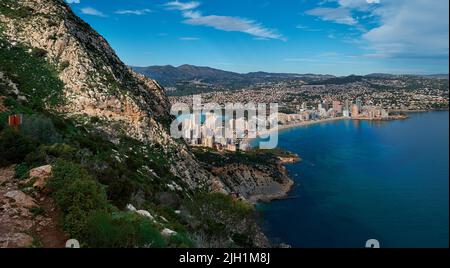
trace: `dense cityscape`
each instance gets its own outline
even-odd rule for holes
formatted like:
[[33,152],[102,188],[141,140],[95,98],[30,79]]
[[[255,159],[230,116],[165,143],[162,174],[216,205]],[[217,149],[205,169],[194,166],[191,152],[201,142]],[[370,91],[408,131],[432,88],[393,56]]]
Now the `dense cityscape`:
[[[216,91],[202,94],[202,98],[207,102],[224,103],[228,102],[235,103],[242,102],[265,103],[279,103],[281,112],[290,113],[296,113],[303,109],[305,104],[307,108],[312,108],[323,102],[339,101],[343,103],[347,100],[353,100],[360,99],[363,105],[382,107],[390,112],[403,111],[419,111],[441,109],[447,109],[449,89],[448,78],[431,78],[407,76],[385,78],[379,77],[358,79],[354,82],[348,82],[344,78],[337,78],[322,84],[308,84],[301,80],[292,80],[273,83],[274,82],[261,83],[235,91]],[[174,96],[170,97],[171,103],[180,102],[189,103],[191,96]]]
[[[405,112],[434,110],[448,108],[448,79],[442,78],[433,78],[400,76],[387,78],[375,77],[350,81],[353,77],[338,78],[319,84],[308,83],[298,80],[261,83],[240,90],[230,91],[218,91],[201,94],[203,101],[222,105],[226,103],[279,103],[279,111],[277,115],[279,127],[283,128],[328,120],[351,118],[355,120],[383,120],[402,119],[406,118]],[[200,131],[201,135],[195,138],[190,135],[186,135],[188,143],[194,146],[201,146],[229,151],[245,150],[249,148],[247,139],[232,138],[226,139],[218,138],[213,134],[218,131],[202,124]],[[188,104],[192,103],[192,95],[186,96],[170,96],[171,103],[182,102]],[[195,124],[191,121],[184,121],[189,126],[188,131],[193,130]],[[223,122],[223,125],[235,126],[236,122]],[[246,121],[242,125],[249,126]]]

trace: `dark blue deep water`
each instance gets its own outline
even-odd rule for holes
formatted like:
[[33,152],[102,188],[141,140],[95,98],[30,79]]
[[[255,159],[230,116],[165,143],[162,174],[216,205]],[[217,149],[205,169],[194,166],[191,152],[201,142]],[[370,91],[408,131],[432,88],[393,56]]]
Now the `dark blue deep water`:
[[382,247],[449,247],[449,112],[440,112],[418,113],[411,114],[409,119],[402,121],[376,122],[362,121],[338,121],[285,130],[280,133],[280,147],[298,154],[304,161],[288,166],[291,176],[297,184],[289,195],[293,198],[259,205],[259,209],[262,213],[262,226],[265,232],[273,242],[290,244],[294,247],[364,247],[367,240],[373,238],[379,240]]

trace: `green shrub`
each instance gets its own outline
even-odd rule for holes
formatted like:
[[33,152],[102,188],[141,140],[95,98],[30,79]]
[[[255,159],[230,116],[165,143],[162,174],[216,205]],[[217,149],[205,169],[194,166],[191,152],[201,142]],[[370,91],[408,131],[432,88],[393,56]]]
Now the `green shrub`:
[[253,242],[251,238],[248,235],[235,233],[235,234],[232,235],[232,239],[238,246],[246,248],[250,248],[253,247]]
[[133,185],[129,180],[121,178],[120,179],[116,179],[111,182],[110,183],[107,188],[107,191],[108,199],[113,201],[113,204],[122,210],[129,202],[134,189]]
[[74,178],[69,182],[63,188],[58,190],[55,194],[55,198],[56,202],[63,212],[67,213],[72,211],[74,208],[78,208],[85,213],[99,209],[105,209],[107,204],[106,203],[106,195],[103,189],[96,182],[89,178],[77,177],[79,178]]
[[198,220],[198,231],[210,241],[217,241],[216,247],[217,246],[221,247],[227,242],[229,237],[235,236],[238,239],[235,242],[236,246],[241,246],[246,245],[245,237],[252,237],[254,234],[254,225],[252,220],[253,214],[253,208],[250,204],[234,199],[228,195],[217,193],[198,193],[193,199],[191,206],[190,204],[191,211],[195,219]]
[[178,233],[174,235],[172,235],[169,239],[169,245],[170,247],[181,248],[194,248],[195,246],[195,244],[187,235]]
[[0,166],[4,166],[10,164],[23,162],[25,156],[34,150],[36,146],[36,143],[30,139],[19,132],[8,128],[0,134]]
[[25,135],[35,139],[42,143],[46,144],[61,143],[62,141],[62,136],[58,133],[50,119],[42,115],[38,114],[31,115],[24,115],[22,124],[20,127],[21,132]]
[[8,117],[8,113],[4,112],[0,112],[0,132],[4,129],[6,128],[7,124]]
[[87,243],[89,247],[102,248],[118,248],[147,247],[152,247],[157,248],[165,246],[165,241],[158,230],[151,221],[140,216],[134,213],[122,212],[117,212],[112,215],[105,212],[96,212],[89,217],[87,228]]
[[53,175],[48,185],[52,191],[52,195],[62,214],[62,221],[64,229],[71,235],[75,237],[84,238],[86,234],[87,219],[93,212],[100,211],[105,211],[107,208],[107,201],[106,194],[103,188],[91,177],[87,173],[82,167],[74,163],[59,160],[54,164]]
[[141,247],[145,247],[160,248],[165,246],[165,241],[158,230],[156,229],[150,221],[141,217],[139,221],[138,230],[138,241],[137,245]]
[[60,143],[56,143],[58,144],[46,145],[41,146],[42,149],[47,155],[68,160],[69,160],[73,157],[77,150],[73,147],[67,144]]
[[50,162],[47,160],[49,160],[48,156],[45,151],[42,150],[39,146],[37,150],[35,150],[27,155],[24,160],[24,164],[31,168],[40,166],[45,165]]
[[22,163],[15,166],[15,177],[23,180],[27,178],[28,178],[28,174],[30,169],[28,165],[26,163]]

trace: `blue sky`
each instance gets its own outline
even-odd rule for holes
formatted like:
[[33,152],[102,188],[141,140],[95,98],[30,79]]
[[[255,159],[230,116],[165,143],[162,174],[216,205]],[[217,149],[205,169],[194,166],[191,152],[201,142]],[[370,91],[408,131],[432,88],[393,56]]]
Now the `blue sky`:
[[315,73],[340,75],[357,74],[366,74],[375,72],[428,74],[433,73],[448,73],[449,55],[449,0],[251,0],[200,0],[196,1],[150,0],[66,0],[75,12],[106,38],[124,62],[135,66],[192,64],[239,72],[265,71],[274,72]]

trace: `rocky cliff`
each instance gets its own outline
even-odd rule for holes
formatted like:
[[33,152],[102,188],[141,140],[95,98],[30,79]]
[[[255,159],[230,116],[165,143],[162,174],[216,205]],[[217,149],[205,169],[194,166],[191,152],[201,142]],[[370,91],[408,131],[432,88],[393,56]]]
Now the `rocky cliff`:
[[[272,162],[266,167],[257,163],[268,163],[265,154],[230,154],[234,161],[224,166],[209,166],[190,150],[183,141],[172,139],[168,132],[168,126],[172,119],[169,114],[169,104],[163,88],[155,81],[136,74],[121,62],[107,42],[87,24],[77,17],[62,0],[1,0],[0,6],[0,207],[5,211],[0,218],[0,247],[10,246],[11,239],[17,242],[14,246],[29,246],[32,237],[34,246],[45,245],[60,246],[65,234],[78,238],[85,247],[268,247],[269,243],[258,227],[254,208],[250,203],[235,199],[226,193],[235,192],[252,201],[275,198],[286,192],[292,184],[279,162]],[[31,180],[33,171],[50,165],[52,169],[49,184]],[[8,114],[22,114],[23,123],[18,127],[10,127],[7,123]],[[33,207],[15,208],[16,198],[35,200]],[[47,237],[57,237],[47,242]]]
[[[43,99],[46,108],[61,112],[83,124],[91,118],[95,118],[97,122],[96,127],[104,132],[114,142],[119,136],[125,134],[147,143],[163,145],[166,155],[170,156],[172,173],[184,180],[191,188],[203,187],[219,191],[223,189],[221,183],[208,173],[200,168],[182,142],[174,141],[168,133],[167,129],[171,119],[168,113],[170,105],[161,86],[155,81],[135,73],[122,63],[106,40],[73,13],[70,8],[61,0],[3,0],[0,4],[0,24],[2,36],[12,44],[25,46],[35,53],[41,53],[58,71],[59,78],[64,84],[64,90],[60,93],[64,101],[55,105]],[[8,76],[2,79],[8,80]]]
[[253,203],[260,201],[269,201],[285,197],[290,190],[294,183],[289,177],[284,164],[293,163],[300,160],[298,156],[278,150],[267,151],[254,149],[245,153],[219,152],[199,148],[193,151],[202,162],[204,167],[219,178],[223,183],[227,191],[235,194]]

